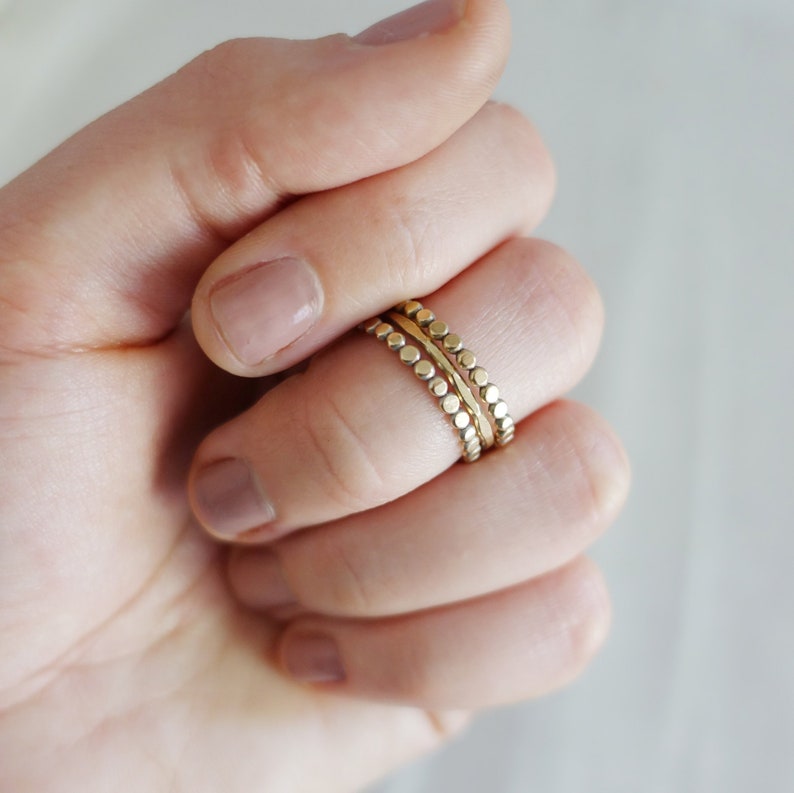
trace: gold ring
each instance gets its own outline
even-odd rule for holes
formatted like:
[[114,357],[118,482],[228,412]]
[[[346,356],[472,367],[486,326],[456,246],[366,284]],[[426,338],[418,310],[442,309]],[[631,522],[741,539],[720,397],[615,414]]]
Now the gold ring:
[[490,382],[487,371],[477,364],[477,357],[465,347],[460,337],[452,333],[446,323],[439,321],[431,311],[414,299],[399,304],[383,318],[377,316],[359,327],[367,333],[376,337],[399,355],[403,363],[412,367],[416,376],[426,383],[431,394],[436,398],[439,408],[449,416],[463,447],[462,458],[468,462],[476,462],[483,452],[494,446],[504,446],[515,438],[515,423],[496,385]]

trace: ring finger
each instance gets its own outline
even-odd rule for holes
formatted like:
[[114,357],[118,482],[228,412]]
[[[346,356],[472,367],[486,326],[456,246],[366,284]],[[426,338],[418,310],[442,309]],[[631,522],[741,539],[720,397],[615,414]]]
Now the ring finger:
[[301,532],[264,547],[238,547],[230,556],[229,581],[240,602],[284,620],[304,612],[351,618],[374,618],[412,612],[478,597],[519,584],[565,564],[583,551],[617,514],[628,490],[628,464],[620,443],[602,419],[583,405],[562,401],[540,410],[521,424],[514,444],[475,466],[457,466],[416,491],[381,507]]

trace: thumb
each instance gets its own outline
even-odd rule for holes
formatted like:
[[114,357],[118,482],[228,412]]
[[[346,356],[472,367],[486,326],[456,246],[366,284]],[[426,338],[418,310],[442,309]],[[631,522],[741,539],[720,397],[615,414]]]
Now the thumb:
[[432,0],[370,28],[358,37],[335,36],[313,41],[251,39],[230,41],[203,55],[165,81],[90,125],[0,191],[0,333],[6,352],[36,353],[153,342],[170,332],[188,309],[193,289],[207,264],[230,243],[272,214],[292,196],[328,189],[403,165],[434,149],[467,121],[488,98],[503,67],[509,46],[508,17],[503,0]]

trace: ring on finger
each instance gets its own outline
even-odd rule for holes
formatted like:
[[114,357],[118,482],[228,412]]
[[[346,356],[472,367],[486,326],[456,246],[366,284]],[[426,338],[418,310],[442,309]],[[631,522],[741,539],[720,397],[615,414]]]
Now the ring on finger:
[[373,335],[399,354],[403,363],[412,367],[416,376],[427,383],[429,392],[437,399],[439,408],[449,416],[462,444],[462,458],[469,463],[480,459],[481,454],[494,446],[504,446],[515,437],[515,424],[497,387],[492,383],[486,370],[477,364],[477,359],[473,352],[466,348],[458,335],[451,332],[447,324],[437,319],[434,313],[413,299],[399,304],[383,318],[376,317],[360,326],[368,335]]

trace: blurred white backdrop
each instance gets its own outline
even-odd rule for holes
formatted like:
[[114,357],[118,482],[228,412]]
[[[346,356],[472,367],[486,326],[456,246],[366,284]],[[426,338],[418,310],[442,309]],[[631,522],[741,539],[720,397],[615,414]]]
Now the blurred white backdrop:
[[[439,755],[407,769],[376,789],[381,793],[712,793],[791,793],[794,782],[794,319],[794,6],[787,0],[513,0],[515,52],[498,93],[536,120],[556,158],[560,179],[559,199],[540,233],[570,249],[589,268],[604,293],[608,322],[601,357],[576,396],[597,406],[620,430],[634,462],[633,496],[620,522],[593,550],[610,581],[615,613],[612,637],[591,670],[573,687],[548,699],[488,714],[461,740]],[[247,35],[310,37],[340,30],[353,32],[405,5],[391,0],[84,0],[0,0],[0,184],[7,180],[81,126],[224,38]]]

